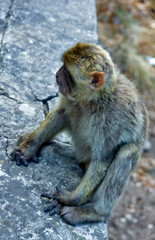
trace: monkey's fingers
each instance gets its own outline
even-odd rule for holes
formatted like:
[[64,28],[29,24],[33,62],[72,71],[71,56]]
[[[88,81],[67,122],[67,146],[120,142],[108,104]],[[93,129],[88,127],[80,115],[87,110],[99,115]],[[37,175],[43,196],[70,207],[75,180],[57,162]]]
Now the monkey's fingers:
[[30,157],[24,157],[24,155],[20,148],[18,147],[17,146],[11,154],[10,153],[11,159],[11,161],[16,161],[16,165],[19,166],[22,164],[27,167],[28,166],[28,162],[31,161],[36,162],[34,163],[38,163],[39,161],[39,160],[36,156]]
[[[28,165],[28,160],[23,157],[21,157],[20,160],[20,164],[23,163],[23,165],[27,167]],[[17,162],[16,163],[17,165]]]
[[27,167],[28,165],[28,163],[31,159],[34,163],[38,163],[40,161],[36,158],[38,157],[34,157],[30,159],[31,158],[27,158],[21,157],[17,159],[16,160],[16,165],[20,166],[21,164],[21,163],[25,166]]
[[53,194],[43,193],[42,192],[41,197],[49,198],[47,199],[53,199]]
[[11,152],[11,161],[16,161],[16,165],[19,166],[21,165],[21,163],[25,166],[27,167],[28,165],[28,159],[27,159],[22,156],[21,150],[17,148],[12,154]]
[[21,165],[21,163],[25,166],[26,166],[27,168],[28,164],[27,158],[26,160],[23,156],[22,158],[19,154],[16,154],[16,165],[19,166]]
[[16,148],[11,152],[10,157],[11,155],[11,161],[16,161],[16,154],[19,154],[21,151],[18,147],[14,147]]

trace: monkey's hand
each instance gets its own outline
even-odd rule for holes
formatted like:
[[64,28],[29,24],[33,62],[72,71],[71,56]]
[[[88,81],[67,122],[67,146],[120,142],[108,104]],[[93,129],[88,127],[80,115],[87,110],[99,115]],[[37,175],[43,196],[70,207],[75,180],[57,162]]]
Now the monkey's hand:
[[16,161],[16,163],[19,167],[22,164],[26,166],[28,166],[28,162],[31,161],[38,163],[38,160],[36,156],[37,150],[37,144],[30,138],[30,134],[25,134],[21,136],[20,136],[18,141],[17,144],[17,145],[11,154],[11,159],[12,161]]

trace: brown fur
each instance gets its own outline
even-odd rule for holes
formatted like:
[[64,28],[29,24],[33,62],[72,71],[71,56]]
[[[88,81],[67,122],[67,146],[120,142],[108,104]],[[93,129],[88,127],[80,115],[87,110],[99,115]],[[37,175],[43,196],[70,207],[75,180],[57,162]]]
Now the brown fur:
[[[77,162],[86,166],[86,171],[80,184],[71,192],[59,189],[50,197],[58,200],[58,208],[65,221],[71,224],[86,222],[102,221],[107,219],[116,203],[122,195],[132,171],[136,166],[139,159],[142,153],[143,145],[147,135],[148,121],[147,111],[144,106],[140,101],[134,85],[120,73],[114,65],[108,53],[97,45],[84,43],[80,43],[67,51],[63,56],[64,65],[57,74],[57,81],[62,92],[65,96],[61,94],[59,103],[56,107],[47,117],[38,129],[28,136],[28,138],[18,147],[13,151],[13,160],[16,160],[17,164],[24,163],[26,166],[29,159],[33,160],[40,146],[61,131],[66,130],[71,134],[75,147]],[[50,213],[57,212],[55,204],[50,209]],[[90,85],[91,80],[98,84],[92,88]],[[60,208],[61,202],[65,207]],[[71,85],[69,78],[73,80]],[[93,75],[95,79],[90,79]],[[95,76],[91,73],[96,72]]]

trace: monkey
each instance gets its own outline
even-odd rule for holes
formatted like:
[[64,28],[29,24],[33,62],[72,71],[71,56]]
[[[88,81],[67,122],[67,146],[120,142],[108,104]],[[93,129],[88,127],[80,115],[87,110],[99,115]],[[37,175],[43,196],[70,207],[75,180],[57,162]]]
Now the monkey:
[[51,215],[57,213],[69,224],[74,225],[83,223],[87,223],[107,221],[111,215],[114,208],[126,189],[128,181],[133,171],[136,167],[142,154],[144,142],[147,137],[149,119],[147,111],[140,99],[134,84],[123,75],[120,72],[113,62],[108,52],[99,45],[92,43],[83,43],[81,42],[66,51],[62,57],[63,64],[56,74],[56,79],[59,89],[59,102],[35,131],[20,138],[18,146],[14,150],[12,154],[12,159],[18,165],[23,165],[28,166],[29,161],[37,162],[36,154],[40,148],[44,143],[54,139],[56,135],[63,131],[67,131],[71,135],[73,143],[75,147],[75,154],[78,165],[82,164],[84,168],[84,174],[78,186],[71,192],[58,186],[53,194],[44,193],[40,196],[51,199],[51,205],[44,210]]

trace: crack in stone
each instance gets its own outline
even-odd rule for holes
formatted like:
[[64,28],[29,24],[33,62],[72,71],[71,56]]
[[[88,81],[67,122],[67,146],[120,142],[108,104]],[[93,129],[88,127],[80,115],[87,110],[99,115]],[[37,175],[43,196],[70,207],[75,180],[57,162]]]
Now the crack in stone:
[[6,144],[5,149],[5,153],[8,159],[10,159],[10,156],[8,152],[9,142],[9,140],[7,136],[3,137],[6,138]]
[[10,95],[1,88],[0,89],[0,96],[2,96],[6,97],[11,100],[15,101],[16,103],[20,104],[23,103],[14,98],[9,96]]
[[3,63],[4,49],[5,47],[4,40],[6,32],[8,27],[9,21],[12,15],[12,11],[14,0],[10,0],[10,4],[8,9],[8,13],[7,11],[5,18],[5,22],[2,35],[1,41],[0,46],[1,44],[0,49],[0,66],[2,69],[3,65],[2,67]]
[[53,99],[54,98],[58,97],[58,93],[54,94],[56,95],[51,95],[46,98],[42,99],[39,99],[35,94],[30,86],[29,87],[29,88],[31,91],[35,99],[35,101],[42,102],[43,104],[43,111],[46,119],[47,114],[48,116],[49,110],[49,106],[48,101]]
[[48,115],[49,111],[49,106],[48,101],[53,99],[54,98],[58,97],[58,93],[54,94],[56,95],[51,95],[44,99],[40,100],[37,101],[41,101],[43,104],[43,109],[45,117]]
[[55,95],[51,95],[44,99],[40,100],[41,101],[44,103],[46,103],[48,101],[53,99],[54,98],[59,96],[58,93],[58,91]]

